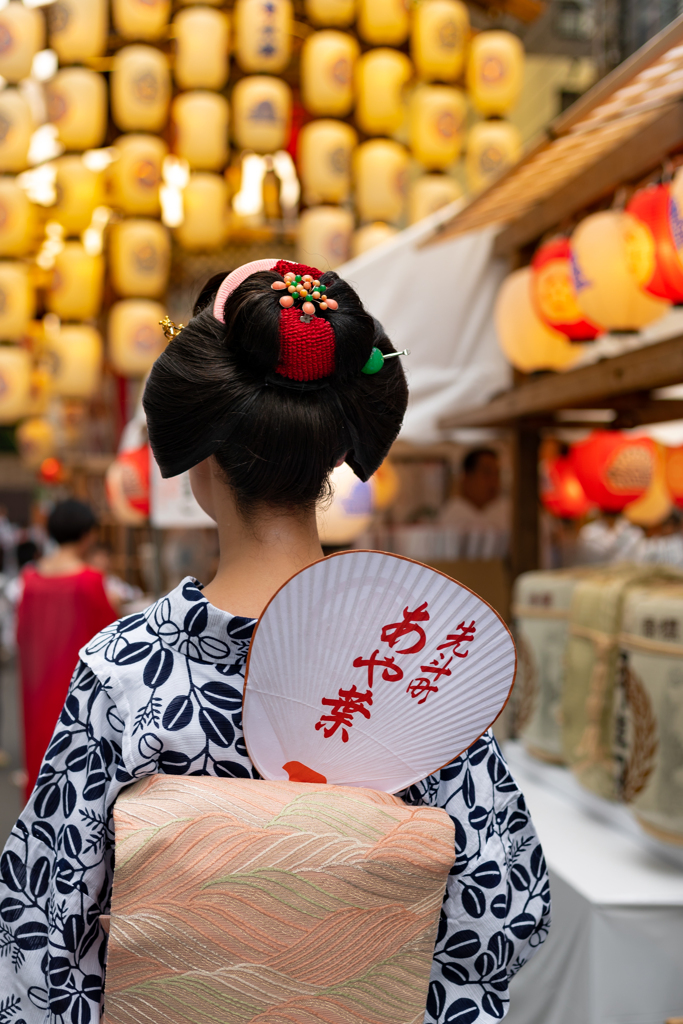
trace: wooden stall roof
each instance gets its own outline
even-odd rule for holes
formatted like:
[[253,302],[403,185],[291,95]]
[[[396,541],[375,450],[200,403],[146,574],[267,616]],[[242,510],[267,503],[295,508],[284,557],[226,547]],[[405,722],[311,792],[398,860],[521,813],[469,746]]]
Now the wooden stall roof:
[[543,138],[519,162],[473,200],[430,240],[434,243],[457,234],[499,223],[503,229],[495,246],[500,256],[532,241],[566,217],[607,195],[622,183],[649,172],[678,147],[683,147],[683,14],[595,86],[547,128]]

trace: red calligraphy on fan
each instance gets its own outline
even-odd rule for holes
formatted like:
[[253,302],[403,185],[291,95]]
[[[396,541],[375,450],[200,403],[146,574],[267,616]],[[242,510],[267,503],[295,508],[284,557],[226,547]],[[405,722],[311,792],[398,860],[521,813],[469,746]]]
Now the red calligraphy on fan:
[[368,720],[371,716],[369,708],[372,704],[373,693],[369,690],[364,692],[358,691],[355,684],[348,689],[339,688],[338,698],[322,698],[322,704],[330,708],[329,714],[322,715],[315,727],[317,731],[323,728],[323,735],[327,738],[331,737],[341,728],[342,742],[348,742],[349,737],[348,730],[353,724],[353,715],[360,714]]
[[[421,675],[411,680],[406,691],[413,699],[417,699],[419,705],[424,704],[431,693],[437,693],[439,689],[437,681],[452,675],[451,665],[454,657],[461,658],[467,657],[469,649],[460,652],[459,648],[464,644],[469,644],[474,638],[476,631],[476,621],[472,620],[468,626],[463,620],[456,628],[455,632],[447,635],[445,642],[437,646],[437,656],[427,664],[420,666]],[[446,661],[446,655],[442,652],[450,650],[452,655]]]

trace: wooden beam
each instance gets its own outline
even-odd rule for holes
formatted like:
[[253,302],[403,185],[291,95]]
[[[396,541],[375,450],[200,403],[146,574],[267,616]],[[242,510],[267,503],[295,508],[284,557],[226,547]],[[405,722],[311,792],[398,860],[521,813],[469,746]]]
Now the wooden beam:
[[525,23],[530,23],[537,19],[546,8],[546,4],[540,0],[474,0],[478,5],[486,8],[489,12],[494,13],[504,12],[512,16]]
[[538,431],[523,424],[514,430],[512,451],[513,461],[512,524],[511,562],[513,578],[523,572],[537,569],[539,564],[539,517],[538,508],[539,478],[538,469],[540,440]]
[[623,183],[641,178],[661,165],[671,152],[683,146],[683,102],[679,101],[667,109],[651,123],[642,128],[559,190],[533,206],[526,214],[503,229],[496,238],[493,250],[495,256],[508,256],[515,250],[535,240],[567,218],[611,194]]
[[678,337],[585,367],[564,373],[548,374],[530,381],[495,398],[486,405],[442,418],[438,423],[441,428],[492,426],[506,425],[525,417],[542,415],[562,409],[604,407],[611,397],[663,387],[683,382],[683,335]]

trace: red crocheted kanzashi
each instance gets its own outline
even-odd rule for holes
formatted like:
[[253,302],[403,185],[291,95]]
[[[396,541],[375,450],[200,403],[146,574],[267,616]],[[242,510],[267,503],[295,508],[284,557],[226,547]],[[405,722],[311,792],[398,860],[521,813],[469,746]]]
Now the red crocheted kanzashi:
[[271,270],[284,276],[287,273],[291,272],[297,275],[309,274],[318,281],[324,272],[316,268],[309,266],[295,263],[285,260],[279,260]]
[[335,366],[335,336],[331,326],[323,317],[313,316],[308,324],[301,321],[301,309],[296,307],[283,309],[280,318],[280,360],[276,368],[277,373],[289,379],[300,381],[309,381],[321,379],[333,373]]
[[[283,309],[280,316],[280,359],[276,369],[277,373],[289,379],[300,381],[309,381],[321,379],[331,374],[335,367],[335,336],[331,325],[321,317],[313,316],[309,323],[301,322],[301,307],[294,307]],[[319,280],[323,272],[313,267],[284,260],[280,260],[272,269],[283,276],[289,272],[302,275],[309,274],[315,279]]]

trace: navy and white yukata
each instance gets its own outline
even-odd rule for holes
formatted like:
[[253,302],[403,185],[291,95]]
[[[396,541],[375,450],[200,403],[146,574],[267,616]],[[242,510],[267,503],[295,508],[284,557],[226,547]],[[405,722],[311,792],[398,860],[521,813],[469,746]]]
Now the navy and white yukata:
[[[103,994],[106,941],[98,916],[109,913],[114,861],[113,805],[122,787],[154,773],[259,778],[248,757],[241,726],[241,705],[245,663],[255,620],[231,615],[208,604],[195,580],[187,579],[168,595],[143,612],[122,619],[100,632],[83,650],[32,797],[16,825],[0,861],[0,1024],[87,1024],[98,1021]],[[508,1009],[508,980],[530,958],[548,934],[550,905],[549,883],[542,851],[523,798],[492,735],[487,733],[456,761],[403,794],[407,801],[446,808],[455,823],[455,864],[448,882],[435,950],[425,1024],[485,1024],[502,1019]]]

